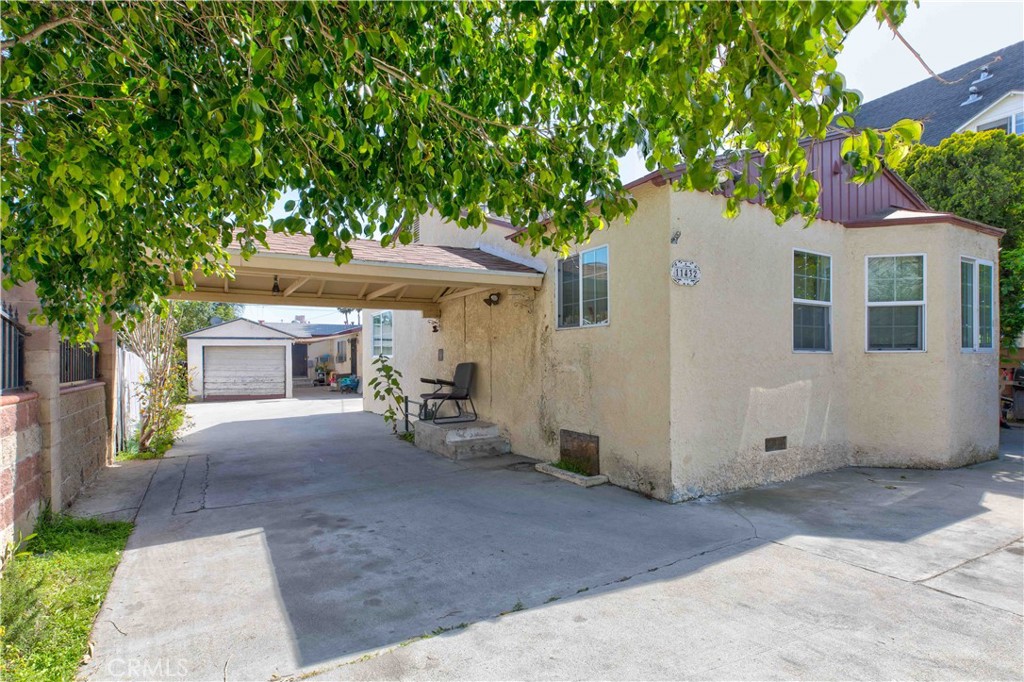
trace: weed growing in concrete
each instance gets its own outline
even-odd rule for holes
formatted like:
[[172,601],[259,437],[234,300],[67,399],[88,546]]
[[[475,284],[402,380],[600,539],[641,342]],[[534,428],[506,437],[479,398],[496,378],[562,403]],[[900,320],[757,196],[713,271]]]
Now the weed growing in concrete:
[[566,471],[584,476],[590,476],[590,471],[580,464],[575,462],[560,460],[552,463],[553,466]]

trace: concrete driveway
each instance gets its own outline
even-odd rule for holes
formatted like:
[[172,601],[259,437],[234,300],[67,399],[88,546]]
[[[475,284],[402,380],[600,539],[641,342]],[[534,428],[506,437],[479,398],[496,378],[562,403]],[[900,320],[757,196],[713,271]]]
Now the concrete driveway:
[[609,486],[585,490],[535,472],[519,457],[452,463],[393,438],[378,416],[361,412],[361,401],[308,389],[299,399],[192,405],[193,428],[163,461],[113,468],[75,504],[78,514],[137,516],[137,526],[94,628],[94,653],[81,675],[91,679],[267,680],[299,675],[321,679],[515,679],[841,678],[1020,679],[1024,668],[1023,431],[1008,432],[1001,460],[954,471],[847,469],[748,492],[671,506]]

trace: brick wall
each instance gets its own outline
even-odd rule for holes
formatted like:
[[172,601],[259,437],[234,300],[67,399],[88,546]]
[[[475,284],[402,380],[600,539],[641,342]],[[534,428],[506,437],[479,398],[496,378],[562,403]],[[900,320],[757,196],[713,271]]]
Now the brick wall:
[[62,386],[60,390],[60,498],[64,507],[71,503],[83,485],[105,464],[108,445],[108,433],[105,384],[99,381],[73,386]]
[[39,402],[37,393],[27,391],[0,396],[0,551],[19,534],[29,534],[41,507],[44,489],[42,454],[42,433],[39,421]]

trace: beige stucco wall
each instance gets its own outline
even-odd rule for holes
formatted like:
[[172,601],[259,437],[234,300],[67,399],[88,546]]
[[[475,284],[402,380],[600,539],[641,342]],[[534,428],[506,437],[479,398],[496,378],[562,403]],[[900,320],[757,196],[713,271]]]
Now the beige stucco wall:
[[[507,428],[513,451],[544,460],[557,460],[560,428],[599,436],[601,469],[616,484],[665,499],[672,495],[669,456],[669,349],[668,318],[662,313],[668,305],[667,273],[650,268],[651,259],[665,252],[668,194],[651,185],[638,190],[639,207],[629,226],[619,220],[609,229],[595,234],[587,248],[608,244],[610,267],[610,324],[599,327],[557,330],[554,253],[537,256],[547,272],[540,290],[500,290],[504,298],[498,306],[487,307],[481,294],[443,304],[439,332],[434,334],[419,313],[395,311],[395,366],[404,373],[403,390],[413,397],[429,389],[417,380],[425,376],[450,377],[457,362],[470,361],[478,363],[474,398],[481,417]],[[529,251],[504,240],[509,231],[495,226],[484,233],[467,232],[425,215],[421,220],[421,241],[502,250],[523,261],[531,258]],[[372,311],[364,313],[364,364],[368,380],[372,375]],[[381,410],[369,389],[364,393],[367,409]],[[438,349],[444,349],[444,361],[437,361]]]
[[[778,227],[767,210],[747,205],[734,221],[722,219],[723,199],[708,194],[673,192],[671,196],[671,232],[680,231],[679,243],[667,247],[655,267],[670,288],[673,482],[679,499],[783,479],[848,464],[846,365],[848,355],[841,339],[848,329],[848,306],[833,305],[834,353],[794,353],[792,323],[793,247],[832,255],[834,298],[849,286],[841,263],[844,227],[819,220],[807,230],[797,220]],[[674,285],[667,275],[674,259],[692,260],[700,266],[703,279],[695,286]],[[764,453],[765,437],[787,436],[787,450]]]
[[[344,336],[345,337],[328,339],[307,344],[307,357],[314,360],[322,355],[326,354],[330,356],[327,363],[328,371],[332,371],[340,375],[346,375],[351,373],[351,359],[352,355],[350,341],[354,335]],[[340,363],[336,362],[338,343],[345,343],[346,360]],[[359,337],[355,336],[357,341],[356,348],[356,374],[359,375],[362,367],[360,360]],[[315,377],[315,366],[307,371],[310,379]]]
[[[992,456],[996,448],[996,355],[959,352],[959,261],[961,254],[996,261],[997,239],[949,224],[853,229],[818,220],[805,229],[801,220],[777,226],[769,211],[746,205],[736,221],[722,219],[723,198],[645,185],[637,189],[638,209],[630,225],[619,223],[595,235],[589,246],[610,245],[610,322],[609,326],[556,331],[555,258],[551,253],[538,256],[548,271],[538,292],[504,292],[500,306],[485,307],[482,294],[444,304],[438,333],[418,313],[395,311],[395,366],[404,373],[403,390],[413,397],[426,390],[419,376],[450,376],[457,361],[479,363],[475,394],[480,415],[507,428],[514,452],[541,459],[557,460],[559,428],[599,435],[602,471],[616,484],[671,501],[747,487],[852,464],[887,466],[954,466]],[[902,253],[927,253],[927,347],[924,353],[867,353],[865,349],[864,256]],[[792,349],[792,276],[794,247],[831,255],[833,276],[833,352],[796,354]],[[505,250],[527,259],[530,253],[504,240],[507,231],[496,227],[483,234],[463,231],[425,215],[421,224],[422,241]],[[673,259],[694,260],[702,269],[702,281],[692,288],[673,284],[668,273]],[[367,379],[372,378],[371,313],[366,313],[363,345]],[[786,435],[787,449],[765,453],[765,438]],[[366,408],[381,411],[368,389]]]

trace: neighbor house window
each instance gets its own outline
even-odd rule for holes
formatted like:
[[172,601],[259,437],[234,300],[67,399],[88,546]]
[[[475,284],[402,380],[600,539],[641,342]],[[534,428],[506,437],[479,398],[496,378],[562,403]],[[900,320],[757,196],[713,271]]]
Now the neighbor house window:
[[392,313],[389,311],[373,315],[372,322],[372,348],[374,357],[379,355],[391,356],[393,352],[393,324]]
[[991,130],[1003,130],[1008,133],[1024,134],[1024,109],[1003,118],[982,123],[975,126],[976,131],[981,132]]
[[794,251],[793,278],[793,351],[827,352],[831,350],[831,256],[809,252]]
[[336,347],[336,362],[341,363],[347,361],[347,340],[341,339],[337,340]]
[[608,273],[608,246],[603,246],[582,252],[560,261],[558,265],[558,328],[568,328],[603,325],[609,322]]
[[895,256],[868,256],[867,264],[867,350],[872,351],[924,351],[925,344],[925,255],[899,255]]
[[993,333],[994,319],[993,293],[994,289],[994,267],[991,262],[963,257],[961,261],[961,346],[963,350],[992,350],[994,346],[994,337]]

